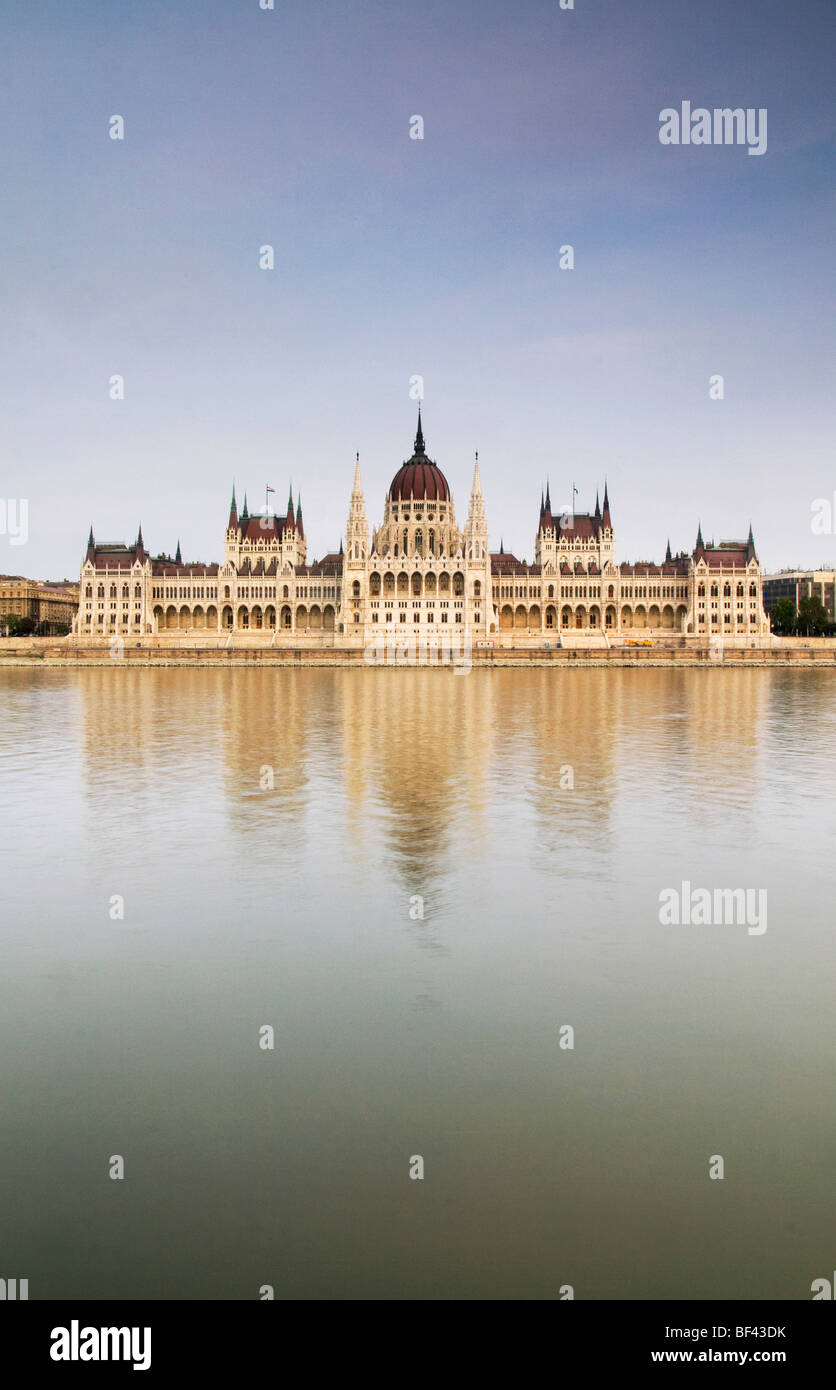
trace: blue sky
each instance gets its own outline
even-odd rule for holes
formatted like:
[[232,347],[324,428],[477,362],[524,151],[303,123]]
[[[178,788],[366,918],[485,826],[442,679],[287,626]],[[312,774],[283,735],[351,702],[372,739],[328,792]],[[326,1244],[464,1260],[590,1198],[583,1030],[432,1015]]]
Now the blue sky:
[[[411,449],[415,420],[409,377],[423,375],[426,444],[450,480],[460,524],[466,516],[474,450],[478,449],[492,542],[531,559],[541,487],[548,475],[554,502],[567,500],[574,481],[584,508],[607,476],[619,559],[661,558],[666,543],[691,548],[700,518],[706,539],[745,535],[750,519],[766,566],[836,563],[836,538],[812,535],[811,503],[834,492],[834,191],[836,6],[829,0],[662,0],[493,3],[284,3],[264,12],[255,0],[6,1],[0,21],[2,127],[0,497],[29,499],[29,543],[16,547],[0,534],[0,570],[48,577],[77,574],[91,521],[99,539],[132,540],[140,519],[148,547],[219,560],[232,480],[258,506],[269,481],[283,508],[290,479],[301,492],[311,556],[339,545],[359,449],[369,520],[378,523],[389,480]],[[658,112],[682,104],[768,108],[768,152],[752,158],[743,147],[662,147]],[[258,269],[258,247],[275,246],[275,270]],[[125,117],[125,141],[108,139],[109,116]],[[724,375],[725,400],[709,399],[709,376]],[[559,247],[574,246],[575,270],[559,270]],[[125,400],[109,400],[108,380],[123,375]],[[424,117],[424,140],[409,139],[409,117]]]

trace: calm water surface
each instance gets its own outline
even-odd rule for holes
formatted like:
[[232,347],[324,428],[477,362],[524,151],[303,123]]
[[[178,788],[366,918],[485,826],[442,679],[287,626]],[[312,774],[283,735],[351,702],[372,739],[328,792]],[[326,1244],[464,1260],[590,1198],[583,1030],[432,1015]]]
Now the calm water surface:
[[[0,1151],[3,1277],[29,1277],[31,1298],[255,1298],[270,1283],[277,1298],[553,1298],[569,1283],[578,1298],[803,1298],[834,1266],[834,767],[836,684],[829,672],[705,671],[479,671],[463,678],[436,671],[107,670],[0,673],[2,896],[0,1003]],[[742,926],[662,927],[658,893],[685,880],[697,886],[767,888],[768,931],[755,937]],[[410,1156],[424,1157],[425,1180],[409,1180]],[[724,1157],[725,1180],[708,1180],[709,1159]],[[575,1050],[559,1048],[562,1024],[575,1028]],[[107,1176],[113,1154],[125,1159],[124,1181]],[[274,1051],[259,1048],[259,1028],[275,1028]],[[113,895],[124,897],[125,920],[110,920]],[[564,766],[574,768],[574,790],[559,786]]]

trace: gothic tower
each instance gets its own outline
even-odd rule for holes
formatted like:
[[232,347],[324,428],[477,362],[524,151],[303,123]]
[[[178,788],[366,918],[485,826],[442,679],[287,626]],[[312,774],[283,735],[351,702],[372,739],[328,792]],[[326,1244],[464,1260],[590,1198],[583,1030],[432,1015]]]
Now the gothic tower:
[[477,451],[475,458],[473,481],[468,514],[464,532],[464,550],[467,575],[469,611],[473,616],[474,625],[486,625],[493,620],[492,583],[488,529],[481,484]]
[[342,589],[339,622],[345,635],[350,637],[355,630],[361,635],[367,615],[367,583],[369,548],[369,533],[360,473],[359,452],[356,456],[354,481],[350,503],[343,560]]

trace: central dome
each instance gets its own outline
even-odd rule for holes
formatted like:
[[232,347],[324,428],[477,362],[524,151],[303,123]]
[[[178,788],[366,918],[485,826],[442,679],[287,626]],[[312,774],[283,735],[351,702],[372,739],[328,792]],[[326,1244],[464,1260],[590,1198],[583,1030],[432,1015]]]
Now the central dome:
[[390,489],[391,500],[407,502],[412,499],[445,502],[450,500],[450,489],[442,471],[426,455],[419,406],[418,425],[412,458],[403,464],[394,477]]

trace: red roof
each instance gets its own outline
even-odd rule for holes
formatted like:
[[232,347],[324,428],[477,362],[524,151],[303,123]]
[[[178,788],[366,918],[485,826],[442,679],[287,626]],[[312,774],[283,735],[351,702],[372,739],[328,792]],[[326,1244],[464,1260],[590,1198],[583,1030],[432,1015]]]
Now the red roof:
[[321,577],[338,578],[342,576],[343,556],[337,553],[330,553],[318,561],[312,561],[310,565],[296,566],[295,575],[304,577]]
[[522,577],[539,577],[541,573],[541,566],[534,564],[530,565],[520,560],[512,554],[504,552],[491,552],[491,572],[498,575],[518,575]]
[[450,495],[449,486],[445,477],[437,465],[426,458],[414,457],[400,467],[393,479],[390,490],[391,500],[408,501],[412,499],[434,501],[449,501]]
[[571,525],[564,525],[560,515],[557,519],[558,538],[565,536],[569,538],[590,539],[596,539],[600,528],[600,521],[589,514],[583,514],[573,513]]
[[709,568],[737,567],[745,569],[749,559],[748,548],[744,546],[740,548],[723,547],[704,548],[701,552],[694,551],[694,561],[704,558]]
[[238,532],[240,541],[247,540],[254,542],[271,540],[276,538],[283,539],[284,533],[288,528],[287,519],[280,519],[272,515],[263,516],[248,516],[246,521],[239,521]]

